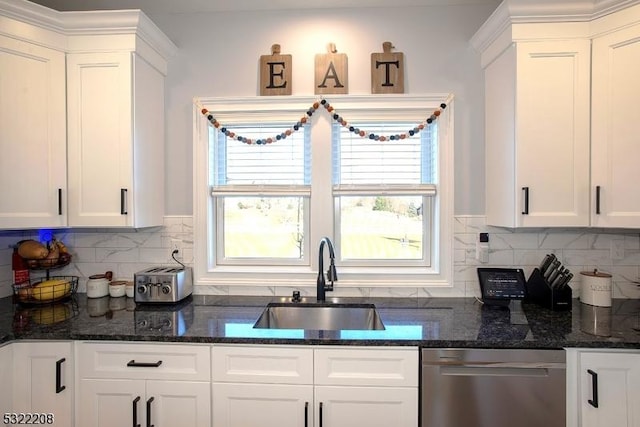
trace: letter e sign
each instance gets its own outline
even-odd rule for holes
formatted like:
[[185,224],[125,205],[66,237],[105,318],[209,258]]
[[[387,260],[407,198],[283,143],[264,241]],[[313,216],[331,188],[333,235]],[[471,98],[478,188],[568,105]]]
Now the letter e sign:
[[371,90],[373,94],[404,93],[404,64],[403,53],[399,52],[395,53],[390,52],[393,47],[391,42],[383,42],[383,53],[371,53]]
[[291,95],[292,91],[292,55],[280,55],[280,44],[274,44],[271,49],[272,55],[264,55],[260,56],[260,96],[264,96]]
[[347,54],[336,53],[336,49],[335,44],[330,43],[327,48],[329,53],[323,54],[317,54],[315,57],[315,94],[348,94],[348,83]]

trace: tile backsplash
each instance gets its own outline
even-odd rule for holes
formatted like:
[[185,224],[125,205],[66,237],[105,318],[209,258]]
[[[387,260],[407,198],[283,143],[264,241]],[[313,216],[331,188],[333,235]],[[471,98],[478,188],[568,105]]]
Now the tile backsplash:
[[[634,230],[574,229],[538,229],[514,230],[486,226],[484,216],[456,216],[454,230],[454,283],[452,288],[357,288],[336,290],[335,296],[470,297],[479,295],[476,268],[481,266],[492,267],[523,267],[527,276],[547,253],[554,253],[576,276],[571,284],[575,290],[579,287],[579,271],[597,269],[613,274],[614,298],[640,298],[640,287],[634,283],[640,276],[640,234]],[[79,292],[84,292],[87,276],[111,270],[116,278],[131,278],[135,272],[155,264],[160,265],[173,262],[170,257],[172,244],[177,240],[181,247],[181,262],[193,264],[193,220],[191,216],[166,216],[162,227],[138,230],[120,229],[67,229],[55,231],[54,235],[68,246],[73,256],[72,264],[50,273],[57,275],[80,275]],[[37,238],[37,231],[0,231],[0,296],[11,295],[11,245],[22,239]],[[198,287],[195,293],[291,295],[289,287],[254,289],[215,286],[215,288]],[[489,233],[489,255],[487,264],[476,261],[476,241],[480,232]]]

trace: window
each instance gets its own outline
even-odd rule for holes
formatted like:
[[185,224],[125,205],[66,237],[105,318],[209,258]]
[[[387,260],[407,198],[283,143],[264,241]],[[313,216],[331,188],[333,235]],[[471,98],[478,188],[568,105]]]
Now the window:
[[432,228],[433,207],[432,198],[436,195],[437,137],[437,122],[405,140],[372,141],[355,134],[350,128],[374,130],[376,134],[400,135],[413,128],[415,123],[386,120],[381,122],[351,123],[349,128],[334,123],[332,133],[333,191],[335,207],[336,237],[341,261],[346,265],[360,265],[391,266],[402,265],[431,266],[431,241],[434,236]]
[[[310,164],[310,129],[308,126],[272,144],[244,144],[227,136],[214,127],[209,128],[209,168],[212,173],[210,178],[216,221],[216,264],[221,265],[271,264],[296,265],[306,261],[306,236],[309,230]],[[254,124],[238,124],[234,126],[234,132],[252,140],[279,133],[288,123],[264,123],[258,126]]]
[[[322,106],[307,117],[306,112],[317,99],[309,97],[266,97],[242,99],[201,99],[195,113],[194,150],[194,221],[195,277],[197,285],[258,286],[316,286],[318,241],[328,235],[336,247],[339,287],[412,286],[451,286],[451,249],[453,209],[453,150],[451,105],[431,124],[416,132],[414,128],[445,101],[445,96],[387,96],[336,96],[334,100],[326,100],[350,123],[342,125]],[[204,107],[214,116],[218,127],[213,127],[199,111]],[[358,136],[359,129],[382,137],[375,140]],[[302,116],[308,121],[304,126],[298,126]],[[297,131],[289,132],[294,123]]]

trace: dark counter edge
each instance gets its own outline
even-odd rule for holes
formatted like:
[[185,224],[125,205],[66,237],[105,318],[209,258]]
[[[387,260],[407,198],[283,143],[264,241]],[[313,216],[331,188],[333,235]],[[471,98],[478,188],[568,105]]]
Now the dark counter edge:
[[100,341],[123,342],[203,344],[290,345],[341,346],[413,347],[430,348],[526,349],[554,349],[577,348],[602,349],[633,349],[640,350],[639,343],[601,341],[593,342],[549,341],[545,342],[509,341],[492,341],[462,340],[451,341],[443,340],[393,340],[389,339],[379,340],[318,339],[249,338],[195,337],[162,337],[122,336],[91,334],[48,334],[40,336],[32,334],[25,338],[19,336],[7,335],[0,337],[0,346],[11,342],[24,340],[29,341]]

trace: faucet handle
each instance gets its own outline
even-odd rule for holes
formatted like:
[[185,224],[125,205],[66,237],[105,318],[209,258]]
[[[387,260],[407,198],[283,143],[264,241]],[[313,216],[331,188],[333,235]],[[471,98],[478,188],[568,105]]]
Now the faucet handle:
[[331,282],[332,283],[336,281],[338,281],[337,271],[334,263],[332,259],[329,268],[327,271],[327,280]]

